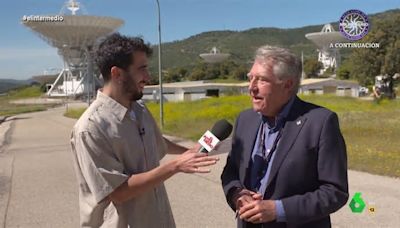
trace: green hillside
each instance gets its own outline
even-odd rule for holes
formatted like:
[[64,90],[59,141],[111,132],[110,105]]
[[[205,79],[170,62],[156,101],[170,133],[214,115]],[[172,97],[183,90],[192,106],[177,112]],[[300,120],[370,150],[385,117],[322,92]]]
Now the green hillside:
[[[277,45],[289,48],[300,55],[302,50],[305,56],[309,56],[316,55],[315,46],[305,38],[305,34],[321,30],[322,25],[318,25],[294,29],[262,28],[255,28],[244,31],[219,31],[205,32],[188,38],[184,40],[163,44],[163,59],[164,69],[175,67],[184,67],[191,68],[196,62],[200,60],[199,54],[210,52],[211,48],[215,46],[222,52],[231,54],[231,59],[239,63],[246,63],[252,60],[255,50],[259,47],[266,44]],[[152,69],[157,69],[158,52],[155,52],[151,64]]]
[[27,85],[28,85],[32,82],[29,80],[24,80],[6,79],[0,79],[0,94],[3,93],[4,93],[12,89],[14,89]]
[[[322,29],[323,24],[290,29],[268,28],[254,28],[243,31],[211,31],[192,36],[186,39],[163,44],[163,69],[166,70],[170,68],[181,67],[191,70],[201,60],[198,54],[210,52],[211,48],[215,46],[225,53],[231,53],[230,59],[239,64],[248,64],[252,59],[256,48],[266,44],[282,46],[290,49],[298,55],[303,51],[305,58],[317,58],[317,53],[316,48],[310,41],[305,38],[305,34],[312,32],[318,32]],[[375,30],[374,23],[376,20],[383,21],[389,21],[397,15],[400,15],[400,9],[395,9],[368,16],[371,24],[371,31]],[[154,75],[157,75],[158,58],[157,45],[153,47],[155,51],[149,67]],[[341,50],[342,58],[345,59],[350,55],[352,50],[348,49]],[[338,22],[330,22],[338,31]]]

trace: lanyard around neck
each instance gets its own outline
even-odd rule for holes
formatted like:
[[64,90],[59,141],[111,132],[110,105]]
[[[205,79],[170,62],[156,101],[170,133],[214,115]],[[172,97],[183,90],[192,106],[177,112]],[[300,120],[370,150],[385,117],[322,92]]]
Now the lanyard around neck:
[[265,136],[267,124],[265,123],[263,123],[262,128],[260,140],[262,141],[258,144],[260,145],[259,151],[261,151],[261,154],[264,159],[268,164],[270,160],[272,156],[272,155],[276,149],[278,143],[280,139],[282,132],[282,127],[279,129],[278,134],[275,139],[271,148],[267,155],[266,153]]

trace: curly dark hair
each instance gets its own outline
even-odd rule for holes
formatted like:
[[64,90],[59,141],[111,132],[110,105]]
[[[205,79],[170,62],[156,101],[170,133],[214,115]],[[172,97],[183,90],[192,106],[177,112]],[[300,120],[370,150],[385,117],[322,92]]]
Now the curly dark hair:
[[130,37],[122,35],[118,33],[113,33],[100,42],[96,49],[95,56],[95,61],[98,66],[103,77],[105,83],[110,82],[111,74],[111,69],[114,65],[127,71],[128,66],[133,63],[132,58],[134,52],[145,52],[148,57],[150,57],[152,53],[152,50],[149,43],[146,44],[142,38],[138,37]]

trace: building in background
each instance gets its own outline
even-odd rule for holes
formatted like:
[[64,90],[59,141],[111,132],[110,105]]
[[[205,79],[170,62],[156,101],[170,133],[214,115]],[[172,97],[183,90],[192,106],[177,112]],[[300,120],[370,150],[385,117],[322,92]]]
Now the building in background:
[[[231,95],[248,94],[249,92],[248,88],[249,84],[248,82],[238,83],[218,83],[203,81],[186,81],[188,82],[165,83],[164,86],[164,94],[163,99],[168,102],[189,101],[197,100],[212,97],[217,97],[227,95]],[[326,78],[322,79],[303,79],[299,89],[299,94],[331,94],[339,96],[344,96],[359,97],[359,90],[360,86],[357,82],[344,80],[338,80],[331,78]],[[150,101],[159,101],[158,85],[150,85],[145,87],[143,99]]]

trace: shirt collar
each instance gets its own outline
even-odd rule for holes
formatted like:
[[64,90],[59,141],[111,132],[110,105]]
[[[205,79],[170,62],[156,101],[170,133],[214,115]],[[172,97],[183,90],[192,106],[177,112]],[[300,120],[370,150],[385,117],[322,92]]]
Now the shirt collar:
[[275,126],[273,127],[271,127],[267,120],[267,117],[264,116],[260,113],[259,113],[263,123],[265,124],[266,123],[268,127],[269,128],[273,130],[277,130],[281,128],[285,120],[288,115],[291,108],[294,102],[295,98],[295,96],[292,96],[287,103],[286,103],[278,114],[275,119]]
[[97,100],[107,106],[109,112],[113,113],[117,118],[120,122],[121,122],[127,113],[128,111],[128,109],[110,97],[105,94],[100,91],[102,90],[99,90],[98,89],[96,101]]

